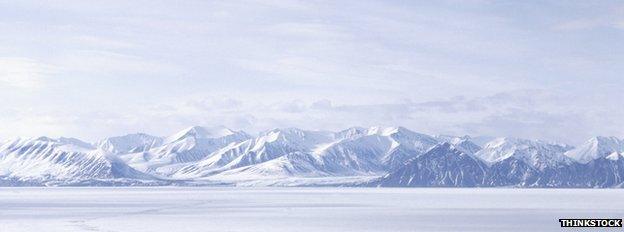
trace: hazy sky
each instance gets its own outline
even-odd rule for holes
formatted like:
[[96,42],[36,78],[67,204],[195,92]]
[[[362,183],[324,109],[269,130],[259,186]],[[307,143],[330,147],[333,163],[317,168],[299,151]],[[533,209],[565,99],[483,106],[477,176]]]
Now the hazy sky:
[[438,134],[510,136],[551,140],[576,144],[594,135],[624,136],[624,2],[620,1],[237,1],[0,1],[0,137],[47,135],[52,136],[72,136],[92,141],[108,136],[137,132],[165,135],[191,125],[221,125],[253,132],[278,127],[337,130],[351,126],[400,125],[423,133]]

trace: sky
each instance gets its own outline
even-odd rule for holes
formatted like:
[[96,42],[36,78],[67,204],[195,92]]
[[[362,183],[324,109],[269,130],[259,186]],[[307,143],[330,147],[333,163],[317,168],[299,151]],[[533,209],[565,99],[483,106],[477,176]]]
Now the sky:
[[338,130],[353,126],[401,126],[427,134],[518,137],[578,144],[596,135],[624,137],[624,2],[620,1],[322,1],[10,1],[0,0],[0,138],[20,136],[68,136],[94,141],[110,136],[139,132],[165,136],[189,126],[224,126],[253,133],[274,128],[294,127],[316,130]]

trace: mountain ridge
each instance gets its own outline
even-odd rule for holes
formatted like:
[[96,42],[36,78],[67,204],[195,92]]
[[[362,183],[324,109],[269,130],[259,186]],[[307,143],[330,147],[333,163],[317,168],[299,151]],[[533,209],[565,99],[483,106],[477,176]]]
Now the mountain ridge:
[[265,131],[253,136],[243,131],[236,131],[222,126],[214,127],[192,126],[166,137],[138,133],[106,138],[94,143],[63,137],[57,139],[45,137],[19,138],[0,142],[0,185],[183,185],[280,185],[284,183],[304,185],[322,185],[330,182],[334,185],[397,187],[555,187],[600,188],[624,186],[624,140],[614,137],[594,137],[577,148],[563,144],[518,138],[495,138],[485,143],[482,138],[475,141],[471,136],[429,135],[416,132],[403,127],[352,127],[338,132],[304,130],[296,128],[278,128]]

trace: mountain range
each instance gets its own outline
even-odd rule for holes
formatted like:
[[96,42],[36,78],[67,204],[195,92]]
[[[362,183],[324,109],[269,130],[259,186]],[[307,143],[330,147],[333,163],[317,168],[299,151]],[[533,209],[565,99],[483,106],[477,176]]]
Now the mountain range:
[[159,137],[141,133],[112,137],[91,143],[72,138],[17,138],[0,142],[0,186],[41,186],[195,185],[278,186],[357,186],[380,187],[532,187],[555,188],[611,188],[624,186],[624,140],[614,137],[594,137],[578,147],[550,142],[517,138],[494,138],[484,142],[484,138],[472,138],[468,136],[428,135],[412,131],[403,127],[355,127],[336,132],[303,130],[295,128],[273,129],[254,135],[221,127],[205,127],[193,126],[167,137]]

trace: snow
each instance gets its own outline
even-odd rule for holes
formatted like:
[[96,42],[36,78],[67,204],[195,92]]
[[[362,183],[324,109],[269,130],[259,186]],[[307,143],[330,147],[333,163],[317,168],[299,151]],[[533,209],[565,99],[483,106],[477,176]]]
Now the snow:
[[212,127],[210,128],[198,126],[192,126],[181,131],[167,138],[166,141],[168,143],[188,137],[205,138],[216,138],[234,135],[241,132],[236,132],[228,128],[222,126]]
[[[415,177],[421,178],[418,183],[428,186],[472,186],[565,187],[618,187],[624,184],[624,160],[617,155],[624,150],[624,142],[614,137],[596,137],[577,149],[571,151],[571,146],[547,142],[515,138],[501,138],[491,141],[482,148],[469,136],[431,136],[415,132],[403,127],[354,127],[338,132],[304,130],[296,128],[273,129],[252,136],[242,131],[236,131],[223,127],[205,127],[193,126],[165,138],[140,133],[107,138],[93,145],[73,138],[20,138],[3,142],[0,148],[0,185],[24,185],[113,184],[182,184],[202,182],[236,185],[255,183],[266,185],[289,185],[298,184],[309,186],[328,184],[335,185],[353,185],[363,178],[380,177],[398,170],[404,170],[394,176],[396,183],[412,183],[403,181]],[[424,156],[434,147],[447,142],[455,151],[441,152]],[[423,156],[410,166],[407,161]],[[479,173],[479,178],[471,178],[471,173]],[[424,163],[432,166],[421,167]],[[325,181],[332,177],[335,181]]]
[[16,139],[3,145],[0,149],[0,176],[6,176],[17,177],[25,179],[36,179],[40,180],[53,179],[72,179],[95,178],[113,178],[124,173],[115,173],[113,166],[116,163],[104,154],[98,152],[91,147],[85,147],[90,145],[75,139],[69,139],[65,138],[57,139],[53,139],[45,137],[40,137],[36,138],[30,138]]
[[609,160],[616,161],[623,157],[624,155],[624,153],[623,153],[614,152],[609,155],[605,157],[605,158]]
[[475,153],[475,155],[490,165],[507,159],[513,157],[517,158],[536,168],[541,168],[545,166],[552,166],[567,162],[571,162],[564,155],[565,152],[571,149],[571,147],[564,145],[542,141],[513,138],[498,138],[486,144],[482,149]]
[[372,127],[368,129],[368,135],[374,135],[389,136],[393,134],[398,133],[400,128],[398,127]]
[[141,133],[135,134],[130,134],[122,136],[118,136],[105,139],[96,143],[96,147],[100,149],[109,153],[130,153],[147,151],[154,147],[160,146],[163,142],[162,138]]
[[462,137],[456,137],[450,138],[447,142],[454,146],[453,147],[466,154],[473,155],[477,152],[482,149],[481,147],[474,143],[470,137],[466,136]]
[[352,127],[338,132],[334,134],[334,139],[339,140],[349,138],[351,138],[363,135],[367,133],[367,129],[362,127]]
[[[370,188],[196,188],[165,187],[157,188],[0,188],[0,231],[23,232],[45,231],[50,232],[72,232],[76,231],[137,232],[149,231],[156,232],[185,231],[219,232],[224,231],[240,232],[257,231],[288,232],[294,230],[304,232],[320,231],[331,232],[358,231],[369,232],[436,231],[440,232],[457,231],[487,232],[492,231],[561,231],[558,218],[621,218],[624,213],[624,203],[621,199],[622,190],[542,189],[486,189],[422,188],[418,189],[390,188],[380,189]],[[579,231],[571,228],[564,231]]]
[[224,127],[208,128],[195,126],[183,130],[167,138],[164,144],[152,148],[147,151],[134,153],[120,154],[119,157],[130,166],[140,171],[163,177],[167,177],[173,175],[181,169],[194,163],[210,157],[212,153],[224,147],[250,139],[250,136],[243,132],[234,131]]
[[588,163],[592,161],[600,158],[605,157],[615,152],[624,152],[624,140],[621,140],[615,137],[602,137],[598,136],[591,139],[579,147],[573,150],[566,152],[565,155],[581,163]]
[[433,186],[452,186],[473,187],[480,186],[486,178],[487,174],[486,165],[480,160],[472,155],[464,153],[448,142],[444,142],[436,146],[423,155],[412,158],[399,168],[390,172],[377,181],[372,182],[373,186],[394,187],[405,186],[420,187]]

